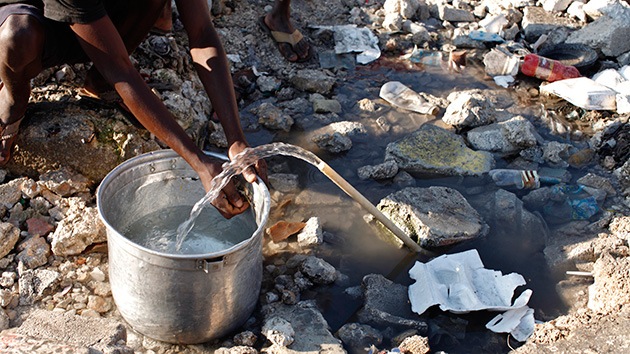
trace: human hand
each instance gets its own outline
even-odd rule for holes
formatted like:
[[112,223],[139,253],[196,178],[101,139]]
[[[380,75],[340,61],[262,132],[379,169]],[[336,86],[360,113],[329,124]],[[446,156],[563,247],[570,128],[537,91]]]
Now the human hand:
[[[211,204],[219,211],[219,213],[227,219],[229,219],[245,211],[249,206],[248,202],[238,191],[234,183],[230,180],[226,186],[222,189],[217,198],[213,200]],[[222,165],[223,161],[212,158],[208,156],[203,157],[203,163],[205,170],[199,173],[203,185],[206,192],[209,191],[212,185],[212,181],[216,176],[222,172]]]
[[[259,159],[254,164],[243,171],[243,176],[247,182],[252,183],[256,181],[258,176],[262,179],[265,184],[268,184],[268,180],[267,167],[266,163],[263,159]],[[234,142],[230,147],[228,153],[230,159],[233,159],[236,155],[240,153],[248,147],[247,143],[241,142]]]

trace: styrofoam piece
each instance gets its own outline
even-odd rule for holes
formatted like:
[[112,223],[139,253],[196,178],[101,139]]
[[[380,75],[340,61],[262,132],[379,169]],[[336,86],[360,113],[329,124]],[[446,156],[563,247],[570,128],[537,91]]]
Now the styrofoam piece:
[[552,94],[558,96],[578,107],[590,110],[616,110],[616,92],[609,88],[596,82],[590,78],[582,77],[556,81],[540,87],[541,93]]
[[381,88],[379,96],[391,104],[397,107],[424,114],[436,115],[439,110],[437,106],[433,105],[420,95],[405,85],[397,81],[386,82]]

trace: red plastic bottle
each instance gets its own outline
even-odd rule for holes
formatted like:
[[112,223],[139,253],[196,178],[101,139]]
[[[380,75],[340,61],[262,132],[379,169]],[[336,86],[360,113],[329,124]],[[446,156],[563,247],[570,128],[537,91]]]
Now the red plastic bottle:
[[521,72],[526,75],[534,77],[551,82],[571,78],[576,78],[581,76],[580,72],[573,66],[568,66],[564,65],[558,61],[542,57],[535,54],[527,54],[524,58],[524,60],[521,66]]

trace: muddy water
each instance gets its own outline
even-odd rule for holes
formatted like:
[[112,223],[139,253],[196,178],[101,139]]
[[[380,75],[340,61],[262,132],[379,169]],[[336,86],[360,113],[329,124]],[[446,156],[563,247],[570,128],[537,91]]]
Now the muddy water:
[[[487,208],[488,199],[497,188],[488,177],[444,177],[415,176],[416,187],[446,186],[458,189],[482,215],[490,227],[490,234],[482,239],[431,252],[416,254],[395,247],[381,239],[382,232],[366,224],[363,219],[364,211],[315,168],[301,161],[289,158],[272,158],[271,163],[284,162],[290,166],[290,170],[301,177],[301,187],[313,193],[313,202],[289,206],[283,219],[305,220],[312,216],[318,216],[325,230],[332,236],[333,245],[317,252],[349,278],[345,283],[318,290],[310,296],[317,300],[333,332],[347,322],[352,322],[362,303],[343,292],[347,287],[359,285],[363,276],[372,273],[382,274],[397,283],[408,285],[412,282],[407,273],[416,260],[425,262],[440,254],[459,252],[476,248],[487,268],[498,270],[505,274],[516,272],[524,276],[533,295],[528,305],[536,310],[535,318],[549,319],[564,312],[565,308],[554,289],[561,275],[553,275],[546,265],[542,251],[546,229],[532,230],[495,221],[491,209]],[[484,81],[482,69],[469,67],[465,73],[458,75],[446,73],[440,67],[416,67],[411,70],[403,64],[381,60],[379,64],[357,68],[336,89],[335,94],[345,107],[339,120],[357,121],[363,123],[368,131],[366,136],[352,137],[353,147],[347,152],[335,155],[319,150],[310,140],[313,131],[322,125],[299,122],[290,133],[271,136],[266,133],[248,133],[253,145],[280,141],[297,145],[312,151],[326,162],[375,205],[385,196],[402,188],[389,181],[359,180],[356,172],[359,167],[383,162],[386,145],[412,132],[424,124],[441,124],[439,118],[394,109],[378,97],[380,86],[389,81],[399,81],[417,92],[424,92],[444,98],[451,92],[475,88],[497,88],[492,81]],[[430,340],[433,351],[442,350],[458,353],[469,352],[509,352],[507,335],[491,333],[483,327],[496,313],[484,312],[458,316],[432,309],[422,316],[430,320]],[[380,101],[381,108],[372,113],[360,112],[354,104],[364,98]],[[390,129],[384,129],[376,123],[376,118],[385,118]],[[497,167],[505,166],[507,161],[497,160]],[[522,292],[525,287],[516,289],[516,296]],[[340,201],[326,204],[327,199]],[[532,107],[523,107],[524,113]],[[518,346],[517,342],[511,341],[512,346]]]

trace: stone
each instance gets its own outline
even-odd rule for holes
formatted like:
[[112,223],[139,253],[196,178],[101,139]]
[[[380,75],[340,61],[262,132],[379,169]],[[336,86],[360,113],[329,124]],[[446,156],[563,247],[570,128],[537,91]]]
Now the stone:
[[310,247],[324,243],[323,242],[323,235],[321,225],[318,217],[310,217],[307,221],[303,229],[299,232],[297,236],[298,244],[302,247]]
[[295,75],[291,77],[290,82],[299,90],[314,93],[319,93],[323,95],[329,94],[331,92],[336,80],[333,78],[318,70],[308,69],[304,69],[298,71]]
[[475,21],[475,17],[470,11],[456,8],[452,6],[444,4],[438,4],[439,19],[451,22],[471,22]]
[[29,235],[34,236],[46,236],[49,232],[53,231],[55,227],[42,218],[30,218],[26,220],[27,228]]
[[385,161],[394,160],[400,169],[410,173],[428,173],[451,176],[478,176],[486,173],[494,167],[494,158],[490,153],[483,151],[475,151],[467,147],[462,137],[445,129],[429,124],[425,124],[417,131],[395,142],[388,144],[386,151]]
[[578,184],[594,188],[604,190],[608,196],[615,196],[617,193],[615,189],[608,178],[596,175],[592,173],[589,173],[582,177],[581,177],[576,181]]
[[368,133],[365,127],[362,123],[356,122],[344,121],[339,122],[334,122],[328,125],[328,127],[331,131],[339,133],[346,136],[364,135]]
[[485,125],[492,123],[496,120],[496,111],[492,104],[480,89],[471,91],[456,92],[449,95],[447,99],[451,102],[447,107],[442,120],[448,124],[458,128],[472,128]]
[[406,353],[421,354],[427,354],[431,352],[431,349],[429,345],[429,341],[427,337],[423,337],[418,335],[414,335],[404,339],[400,345],[398,346],[401,351]]
[[3,222],[0,225],[0,258],[4,257],[12,251],[15,245],[19,239],[20,234],[20,230],[12,224]]
[[373,165],[363,166],[358,168],[357,173],[360,179],[365,180],[372,178],[376,180],[380,180],[389,179],[394,177],[398,174],[399,170],[398,165],[395,161],[391,160],[377,165]]
[[472,208],[465,198],[457,190],[446,187],[437,187],[421,188],[409,187],[391,194],[384,198],[378,203],[377,208],[381,211],[404,232],[423,247],[440,247],[484,236],[488,233],[489,228],[476,210]]
[[0,204],[7,208],[11,208],[19,201],[22,196],[22,184],[27,181],[27,178],[19,178],[10,181],[6,183],[0,184]]
[[596,262],[593,269],[594,283],[589,288],[589,295],[588,308],[599,313],[606,314],[617,310],[622,306],[627,304],[630,297],[630,288],[626,286],[630,281],[630,257],[622,257],[616,258],[605,252]]
[[34,270],[25,270],[20,275],[19,281],[20,305],[31,305],[44,296],[49,294],[54,290],[58,283],[60,273],[52,270],[42,269],[36,269]]
[[543,9],[549,12],[560,12],[565,11],[568,7],[573,1],[574,0],[543,0],[542,5]]
[[342,113],[342,108],[340,102],[336,100],[330,99],[321,99],[313,101],[313,111],[316,113]]
[[385,0],[383,7],[385,14],[400,14],[404,19],[409,19],[415,16],[420,6],[420,0]]
[[620,216],[622,217],[617,217],[612,220],[609,226],[610,232],[617,237],[623,239],[630,240],[630,216]]
[[283,347],[287,347],[293,343],[295,336],[295,332],[292,327],[290,323],[286,320],[280,317],[271,317],[265,321],[265,323],[262,328],[262,334],[272,343],[279,346]]
[[547,12],[541,7],[528,6],[523,9],[523,19],[521,24],[525,37],[529,42],[533,43],[541,36],[559,28],[565,27],[571,29],[576,29],[580,27],[579,23],[574,20],[555,16],[551,13]]
[[106,229],[99,217],[98,210],[94,207],[85,207],[74,203],[64,219],[60,221],[55,231],[52,236],[52,250],[55,255],[64,256],[79,254],[89,246],[95,243],[104,242],[107,240]]
[[570,34],[565,43],[571,43],[582,44],[601,51],[606,56],[617,56],[630,51],[630,38],[626,35],[630,29],[630,15],[624,19],[615,19],[607,16],[603,16]]
[[294,339],[288,350],[272,346],[271,348],[263,348],[263,351],[278,353],[346,353],[339,339],[335,338],[330,332],[328,324],[317,307],[315,301],[301,301],[296,304],[291,306],[278,302],[263,306],[262,313],[266,321],[275,317],[280,318],[289,323],[295,332]]
[[58,170],[47,172],[41,175],[40,174],[39,183],[43,184],[47,189],[63,197],[67,197],[77,193],[85,192],[89,192],[89,188],[92,183],[89,179],[82,175],[64,167]]
[[338,277],[336,269],[331,265],[322,259],[314,256],[309,256],[301,263],[300,271],[316,284],[330,284],[336,281]]
[[390,326],[412,328],[424,333],[428,331],[428,326],[426,322],[420,319],[418,315],[413,313],[409,302],[408,287],[391,281],[379,274],[369,274],[364,277],[362,283],[364,290],[364,304],[358,313],[358,317],[361,323],[377,326]]
[[573,146],[569,144],[551,141],[543,145],[543,158],[547,161],[559,167],[567,167],[569,163],[565,161],[569,158]]
[[291,130],[291,126],[295,123],[294,122],[293,118],[289,115],[285,113],[280,109],[270,103],[265,102],[258,107],[255,111],[258,117],[258,122],[262,125],[269,129],[276,130],[282,130],[287,132]]
[[38,236],[33,236],[20,244],[19,249],[20,251],[17,256],[17,259],[23,263],[26,268],[33,269],[48,263],[48,258],[50,254],[50,247],[45,238]]
[[352,145],[352,140],[348,137],[339,133],[335,132],[331,134],[326,133],[314,136],[311,140],[316,143],[319,148],[326,150],[332,153],[340,153],[351,149]]
[[534,127],[528,120],[521,116],[517,116],[509,120],[475,128],[469,131],[466,135],[470,144],[474,149],[494,152],[507,153],[513,153],[523,149],[533,147],[537,145],[537,141]]
[[282,82],[276,78],[271,76],[261,75],[263,76],[259,76],[256,80],[256,83],[259,88],[261,92],[274,92],[280,89]]
[[382,334],[374,328],[368,325],[357,323],[346,323],[336,332],[336,336],[343,342],[345,348],[348,348],[350,353],[365,353],[366,349],[372,346],[379,346],[383,340]]

